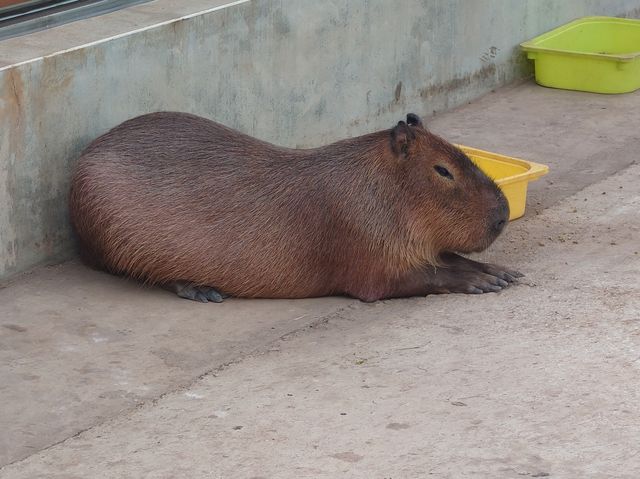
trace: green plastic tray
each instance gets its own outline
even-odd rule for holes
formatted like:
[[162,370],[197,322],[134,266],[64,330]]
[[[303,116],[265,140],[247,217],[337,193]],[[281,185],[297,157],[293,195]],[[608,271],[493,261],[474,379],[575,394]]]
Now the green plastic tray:
[[605,17],[586,17],[574,21],[521,44],[522,48],[535,63],[535,77],[538,84],[549,87],[600,93],[627,93],[640,88],[640,20]]

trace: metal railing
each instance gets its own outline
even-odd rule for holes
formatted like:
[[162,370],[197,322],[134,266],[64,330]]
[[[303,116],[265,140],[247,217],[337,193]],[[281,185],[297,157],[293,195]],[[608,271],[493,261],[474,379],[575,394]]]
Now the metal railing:
[[147,2],[151,0],[32,0],[20,2],[0,2],[0,39],[13,37],[45,29],[84,18],[111,12],[126,7]]

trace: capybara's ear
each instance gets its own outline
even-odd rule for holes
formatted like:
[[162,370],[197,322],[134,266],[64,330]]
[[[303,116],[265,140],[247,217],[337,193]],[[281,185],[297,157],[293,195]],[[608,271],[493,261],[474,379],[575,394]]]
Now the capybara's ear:
[[423,128],[423,124],[421,119],[417,114],[413,113],[408,113],[407,116],[406,120],[408,125]]
[[399,156],[403,156],[407,154],[410,143],[415,136],[409,127],[405,122],[401,121],[391,130],[391,145],[394,153]]

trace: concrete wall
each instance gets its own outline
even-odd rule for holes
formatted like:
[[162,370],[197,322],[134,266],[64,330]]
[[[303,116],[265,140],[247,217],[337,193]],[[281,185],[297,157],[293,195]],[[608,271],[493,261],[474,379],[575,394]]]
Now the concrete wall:
[[516,46],[521,42],[579,16],[599,14],[639,16],[640,0],[401,0],[255,0],[242,4],[57,54],[0,69],[0,278],[8,278],[35,265],[62,260],[74,252],[65,208],[69,174],[79,151],[94,137],[127,118],[153,110],[182,110],[204,115],[259,137],[288,146],[310,146],[392,125],[409,110],[425,115],[461,104],[498,86],[531,74],[530,68]]

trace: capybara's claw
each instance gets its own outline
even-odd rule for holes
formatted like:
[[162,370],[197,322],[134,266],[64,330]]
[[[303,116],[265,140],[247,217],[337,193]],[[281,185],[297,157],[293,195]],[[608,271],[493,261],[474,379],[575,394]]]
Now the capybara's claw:
[[214,288],[201,288],[205,290],[206,290],[204,294],[208,300],[212,302],[219,303],[223,302],[225,296],[224,296]]
[[501,286],[493,285],[488,285],[490,286],[486,286],[484,290],[486,292],[498,292],[502,290],[503,289]]
[[507,282],[510,283],[512,283],[516,281],[517,277],[514,276],[509,273],[506,273],[506,272],[502,274],[501,278]]
[[500,267],[491,265],[496,271],[496,275],[502,279],[510,283],[516,282],[518,278],[524,277],[524,274],[514,270],[504,270],[500,271]]
[[499,292],[509,284],[497,277],[486,274],[479,273],[478,278],[474,278],[474,279],[472,284],[483,291],[484,293],[495,292]]
[[199,291],[194,291],[196,292],[192,295],[185,295],[179,296],[187,299],[191,299],[199,302],[206,303],[208,302],[206,295]]
[[468,294],[482,294],[485,292],[481,289],[473,286],[469,286],[466,292]]
[[496,284],[497,282],[497,286],[499,286],[503,288],[508,286],[509,284],[510,283],[500,277],[496,277],[497,279]]

